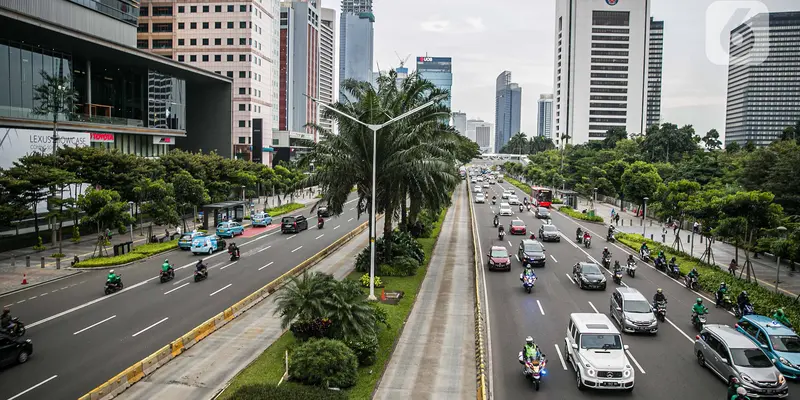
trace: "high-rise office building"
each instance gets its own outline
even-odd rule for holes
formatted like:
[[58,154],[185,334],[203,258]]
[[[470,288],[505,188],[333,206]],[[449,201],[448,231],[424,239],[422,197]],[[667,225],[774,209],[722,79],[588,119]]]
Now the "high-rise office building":
[[504,71],[497,77],[496,84],[495,134],[494,149],[494,153],[499,153],[500,149],[508,142],[513,135],[520,132],[521,108],[522,88],[517,84],[511,82],[511,71]]
[[726,145],[734,142],[744,146],[749,141],[758,146],[765,146],[779,138],[784,128],[796,124],[800,117],[800,12],[759,13],[731,31],[730,40],[725,140]]
[[[335,55],[336,10],[326,8],[321,8],[320,35],[319,96],[320,101],[326,104],[331,104],[339,99],[334,92],[334,82],[336,82]],[[330,132],[333,132],[333,121],[329,118],[324,118],[320,115],[319,122],[320,126]],[[320,107],[320,114],[324,110]]]
[[342,84],[345,80],[350,79],[365,82],[374,82],[373,71],[374,29],[375,16],[372,12],[372,0],[342,0],[340,20],[339,65],[339,101],[344,101],[347,94],[342,88]]
[[263,121],[263,148],[267,152],[261,160],[266,164],[272,162],[272,131],[278,129],[279,49],[279,24],[280,0],[245,0],[234,3],[210,3],[204,0],[183,0],[179,2],[159,0],[142,0],[141,9],[137,39],[137,47],[181,62],[226,76],[234,80],[233,107],[233,133],[234,153],[237,158],[251,159],[253,142],[252,135],[254,118]]
[[[420,77],[429,81],[439,89],[446,90],[451,94],[452,86],[452,58],[446,57],[432,57],[424,56],[416,58],[416,70]],[[441,102],[449,108],[451,107],[451,95]]]
[[467,121],[467,138],[476,142],[479,146],[481,153],[492,153],[495,146],[493,131],[494,127],[492,123],[486,122],[481,119],[471,119]]
[[318,123],[318,106],[311,98],[319,98],[320,56],[320,14],[315,2],[297,1],[281,2],[280,23],[280,90],[278,106],[280,131],[300,132],[305,131],[313,136],[314,141],[318,140],[316,130],[305,125]]
[[648,57],[647,102],[646,126],[659,124],[661,119],[661,100],[663,57],[664,21],[656,21],[651,16],[650,21],[649,52]]
[[466,113],[460,112],[453,112],[452,115],[453,126],[462,136],[466,136],[467,126],[467,117]]
[[554,111],[555,143],[558,147],[566,143],[579,144],[594,140],[602,140],[609,129],[622,127],[629,133],[643,133],[646,128],[646,81],[649,24],[650,20],[650,0],[630,1],[558,0],[556,4],[554,85],[555,107]]
[[552,127],[553,105],[553,94],[541,94],[538,102],[537,135],[540,136],[552,139]]

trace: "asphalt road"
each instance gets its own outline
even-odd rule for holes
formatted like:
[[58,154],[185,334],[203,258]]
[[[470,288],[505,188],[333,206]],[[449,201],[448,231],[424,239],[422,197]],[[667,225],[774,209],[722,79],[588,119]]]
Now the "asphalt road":
[[[561,243],[552,242],[544,243],[547,256],[546,267],[535,269],[538,279],[531,294],[525,293],[518,278],[523,266],[515,257],[520,241],[530,235],[530,230],[537,232],[542,223],[531,212],[518,213],[518,208],[514,207],[515,216],[499,217],[508,234],[508,225],[512,219],[519,218],[525,222],[529,231],[527,236],[514,236],[507,234],[504,241],[500,242],[493,224],[492,209],[499,209],[489,201],[485,204],[474,204],[482,259],[488,311],[488,360],[491,390],[494,399],[512,399],[539,396],[543,398],[576,399],[599,397],[646,399],[721,399],[725,397],[726,385],[709,371],[699,367],[693,354],[693,341],[697,332],[690,323],[690,307],[700,294],[692,292],[654,268],[639,262],[635,278],[624,275],[623,283],[638,290],[650,299],[660,286],[669,300],[667,322],[660,325],[657,335],[637,335],[623,334],[623,342],[630,346],[628,356],[635,370],[635,389],[629,394],[607,391],[578,391],[575,382],[575,373],[564,357],[563,351],[569,314],[577,312],[592,312],[609,313],[611,293],[616,286],[609,275],[607,291],[583,291],[571,279],[572,266],[580,261],[600,260],[603,247],[608,246],[614,258],[623,264],[628,254],[621,246],[605,243],[606,227],[595,224],[584,224],[593,234],[592,248],[587,249],[574,243],[577,221],[553,211],[552,222],[562,231]],[[548,371],[539,393],[534,393],[533,387],[523,376],[517,358],[527,335],[532,335],[548,359]],[[512,257],[512,273],[486,270],[487,253],[492,245],[505,245]],[[710,309],[708,323],[721,323],[733,325],[736,321],[732,315],[714,307],[710,298],[703,296]],[[503,187],[513,188],[522,199],[522,192],[507,183],[490,186],[488,199],[496,190],[498,200]],[[800,386],[792,382],[789,398],[800,398]]]
[[126,289],[110,296],[104,296],[105,271],[88,273],[0,298],[3,304],[13,304],[13,313],[28,324],[28,337],[34,342],[34,354],[26,364],[0,370],[0,399],[75,399],[101,384],[126,368],[182,335],[284,273],[367,220],[356,218],[355,203],[350,202],[341,216],[328,219],[323,230],[318,230],[314,218],[310,218],[309,229],[296,235],[281,234],[277,223],[259,236],[235,239],[242,249],[242,259],[231,264],[225,251],[204,257],[209,268],[209,279],[197,283],[193,281],[194,264],[200,257],[184,251],[175,251],[166,255],[176,268],[176,279],[162,284],[158,278],[162,257],[121,269]]

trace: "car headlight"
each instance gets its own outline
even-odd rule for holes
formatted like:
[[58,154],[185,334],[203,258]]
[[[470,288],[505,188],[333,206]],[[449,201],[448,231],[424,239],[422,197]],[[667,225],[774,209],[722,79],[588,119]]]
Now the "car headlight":
[[779,374],[778,377],[778,383],[781,385],[785,383],[786,381],[785,377],[781,374]]
[[604,277],[600,279],[602,280],[599,282],[604,283],[606,282],[606,278]]
[[587,375],[591,377],[594,377],[595,375],[595,370],[593,368],[589,367],[587,370]]
[[585,282],[588,282],[588,278],[584,277],[586,276],[581,276],[581,280]]
[[779,360],[781,363],[785,365],[790,367],[794,367],[794,364],[793,364],[784,358],[782,357],[780,357]]
[[632,375],[632,371],[631,369],[627,369],[623,371],[623,376],[624,378],[628,378]]
[[[743,381],[750,383],[754,383],[754,381],[748,375],[744,374],[741,375]],[[780,381],[780,376],[779,378],[779,383]]]

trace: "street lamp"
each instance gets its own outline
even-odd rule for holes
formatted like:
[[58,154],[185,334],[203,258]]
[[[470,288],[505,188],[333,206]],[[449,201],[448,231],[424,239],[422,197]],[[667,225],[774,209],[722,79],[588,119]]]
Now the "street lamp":
[[[782,248],[778,248],[776,252],[776,270],[775,293],[778,293],[779,287],[778,289],[779,284],[780,272],[780,253],[782,250]],[[775,229],[778,231],[781,241],[785,240],[785,236],[786,234],[787,228],[783,226],[780,226]]]
[[596,216],[597,213],[596,208],[595,203],[596,205],[597,194],[598,188],[594,187],[596,188],[593,188],[592,210],[593,210]]
[[646,210],[647,202],[649,199],[648,197],[644,197],[643,200],[643,211],[642,218],[643,234],[643,238],[646,238],[646,226],[645,222],[646,216]]
[[134,219],[133,216],[134,209],[134,205],[135,203],[131,201],[128,202],[129,208],[129,213],[131,217],[131,222],[129,225],[129,233],[131,242],[133,242],[134,241],[133,236],[133,232],[132,223]]
[[375,294],[374,280],[375,274],[375,248],[376,232],[377,228],[376,223],[376,169],[377,147],[377,131],[382,128],[433,105],[444,96],[436,97],[430,101],[405,113],[391,119],[381,124],[368,124],[363,122],[352,116],[340,111],[333,107],[310,96],[306,95],[305,96],[321,106],[325,107],[333,112],[353,121],[370,129],[373,135],[372,164],[371,203],[370,223],[371,225],[370,240],[370,283],[369,285],[370,293],[367,300],[373,301],[377,301]]

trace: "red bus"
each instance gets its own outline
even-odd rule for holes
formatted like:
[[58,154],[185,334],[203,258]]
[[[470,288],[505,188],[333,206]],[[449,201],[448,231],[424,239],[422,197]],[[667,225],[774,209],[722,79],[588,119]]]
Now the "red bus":
[[532,186],[531,189],[531,194],[532,198],[536,200],[539,206],[544,207],[550,208],[552,203],[552,191],[549,189],[544,187]]

